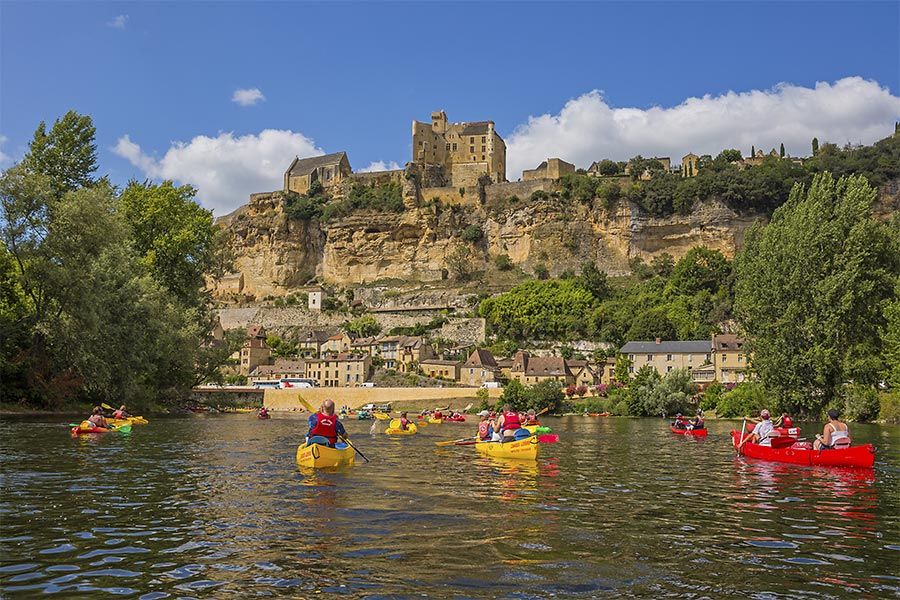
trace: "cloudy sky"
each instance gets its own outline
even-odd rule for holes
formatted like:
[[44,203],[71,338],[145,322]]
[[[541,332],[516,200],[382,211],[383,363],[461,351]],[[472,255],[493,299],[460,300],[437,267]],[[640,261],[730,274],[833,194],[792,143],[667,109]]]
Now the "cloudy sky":
[[[889,135],[900,115],[900,2],[701,3],[380,3],[31,3],[6,1],[0,17],[0,168],[20,159],[37,124],[74,109],[94,117],[102,172],[121,185],[133,178],[171,179],[197,186],[201,203],[223,215],[246,201],[248,193],[279,188],[282,172],[293,157],[347,150],[354,170],[393,168],[410,160],[410,120],[427,120],[432,110],[444,108],[452,121],[493,119],[508,145],[508,176],[512,181],[550,155],[584,167],[601,158],[625,159],[636,154],[679,157],[688,152],[715,153],[725,147],[770,149],[784,143],[789,154],[807,155],[811,137],[843,143],[868,143]],[[340,29],[315,24],[339,22]]]

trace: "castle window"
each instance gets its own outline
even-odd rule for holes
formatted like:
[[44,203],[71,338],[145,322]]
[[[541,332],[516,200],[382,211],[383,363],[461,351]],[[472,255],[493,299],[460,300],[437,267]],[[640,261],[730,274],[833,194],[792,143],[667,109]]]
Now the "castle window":
[[450,143],[447,143],[446,146],[446,150],[449,151],[450,149]]
[[483,144],[481,151],[484,152],[486,151],[486,148]]
[[483,143],[487,142],[486,141],[486,137],[484,136],[482,136],[481,141]]
[[474,146],[470,146],[470,153],[474,153],[475,151]]
[[452,149],[453,151],[457,151],[457,143],[453,143],[452,145]]
[[475,137],[470,137],[470,143],[474,144],[475,142]]
[[482,155],[481,158],[483,160],[485,160],[485,155]]

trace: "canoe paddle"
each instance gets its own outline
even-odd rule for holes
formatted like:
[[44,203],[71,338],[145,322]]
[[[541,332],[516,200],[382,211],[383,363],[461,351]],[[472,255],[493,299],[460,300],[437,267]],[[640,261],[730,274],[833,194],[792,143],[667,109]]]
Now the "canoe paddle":
[[538,442],[544,444],[549,444],[556,443],[560,440],[558,434],[544,434],[538,436]]
[[735,446],[736,452],[740,453],[740,451],[745,442],[745,438],[746,432],[745,433],[746,423],[746,419],[742,420],[741,435],[741,440],[739,445]]
[[435,442],[436,446],[441,447],[453,445],[456,445],[462,442],[467,442],[472,441],[472,438],[462,438],[457,440],[445,441]]
[[343,436],[339,436],[341,440],[348,444],[351,448],[353,448],[355,452],[361,456],[367,463],[370,462],[368,458],[351,443],[347,437]]

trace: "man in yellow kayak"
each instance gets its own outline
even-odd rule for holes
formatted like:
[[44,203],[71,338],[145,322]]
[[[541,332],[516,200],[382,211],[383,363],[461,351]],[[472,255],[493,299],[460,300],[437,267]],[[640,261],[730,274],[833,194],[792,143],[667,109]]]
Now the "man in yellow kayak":
[[334,447],[339,436],[346,437],[346,432],[344,427],[335,413],[335,406],[333,400],[325,400],[318,412],[311,415],[308,420],[309,428],[307,440],[317,436],[327,439],[329,447]]
[[514,439],[516,431],[522,427],[520,421],[518,412],[512,410],[511,406],[509,404],[505,404],[499,419],[499,428],[504,439],[506,441]]

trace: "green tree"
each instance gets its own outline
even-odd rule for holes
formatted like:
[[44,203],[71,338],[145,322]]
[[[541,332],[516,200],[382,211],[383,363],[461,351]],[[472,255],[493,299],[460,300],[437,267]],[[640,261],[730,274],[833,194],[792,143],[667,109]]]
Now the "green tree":
[[812,152],[812,156],[816,156],[819,150],[819,142],[818,140],[815,136],[812,140],[811,146]]
[[615,380],[621,383],[627,383],[630,379],[630,369],[632,366],[632,361],[624,354],[619,354],[616,359],[615,368]]
[[495,259],[495,265],[498,270],[503,271],[509,271],[513,269],[514,265],[508,254],[499,254]]
[[727,259],[720,251],[699,246],[691,249],[675,265],[669,280],[669,291],[681,294],[693,295],[702,290],[714,293],[726,283],[731,273],[731,266]]
[[477,225],[468,225],[461,233],[461,238],[466,242],[475,243],[481,240],[483,236],[483,232],[481,228]]
[[577,279],[562,280],[530,280],[516,286],[506,293],[484,299],[479,306],[479,314],[485,318],[495,332],[504,337],[518,340],[534,338],[545,339],[566,339],[570,337],[583,335],[586,329],[585,315],[589,315],[596,302],[590,292],[586,290]]
[[381,331],[381,327],[377,320],[372,315],[364,315],[356,319],[348,322],[344,324],[344,330],[356,337],[370,337],[376,335]]
[[783,143],[781,143],[780,146],[779,156],[782,158],[784,158],[786,154],[785,152],[785,148]]
[[463,282],[468,281],[473,275],[475,271],[474,258],[474,252],[468,245],[462,244],[457,244],[445,257],[444,262],[448,270],[455,280]]
[[495,410],[500,410],[504,404],[509,404],[513,409],[518,411],[527,410],[529,402],[528,390],[517,380],[511,380],[504,388],[502,393],[495,406]]
[[549,278],[549,271],[547,267],[543,263],[539,263],[535,265],[533,272],[535,277],[539,280],[545,280]]
[[609,159],[603,159],[598,163],[597,172],[601,175],[606,176],[610,176],[615,175],[619,173],[619,167],[617,163]]
[[751,146],[751,152],[750,157],[753,158],[756,156],[755,146]]
[[596,300],[601,301],[611,297],[611,289],[606,272],[599,270],[593,262],[586,262],[582,264],[581,270],[580,283]]
[[631,386],[631,404],[635,414],[647,416],[662,415],[660,416],[672,415],[678,412],[686,412],[691,408],[692,398],[695,388],[692,382],[690,372],[685,369],[676,369],[661,377],[655,369],[646,364],[640,371]]
[[97,159],[95,139],[95,129],[91,117],[70,110],[62,117],[55,121],[49,132],[45,123],[41,122],[37,128],[29,145],[29,149],[22,162],[22,167],[29,172],[46,176],[55,196],[60,197],[66,192],[95,184],[93,175],[97,168]]
[[126,186],[119,199],[121,209],[131,228],[134,247],[157,281],[183,301],[193,305],[200,302],[198,297],[204,284],[204,276],[211,272],[217,263],[216,252],[222,249],[216,244],[216,232],[211,211],[204,209],[194,199],[197,190],[190,186],[175,186],[170,180],[158,185],[148,182],[140,183],[133,181]]
[[721,151],[719,155],[716,157],[716,161],[722,161],[726,163],[729,163],[742,160],[742,156],[740,151],[736,149],[726,149]]
[[668,253],[665,252],[655,257],[651,260],[650,266],[657,276],[666,278],[672,275],[675,264],[674,258]]
[[[754,356],[753,363],[764,385],[793,412],[815,414],[835,399],[848,374],[848,362],[862,353],[881,353],[885,326],[884,308],[893,298],[900,260],[886,225],[874,219],[870,210],[877,193],[862,177],[846,177],[836,181],[829,173],[816,176],[808,190],[796,185],[787,203],[776,211],[769,226],[754,226],[747,236],[745,248],[737,263],[735,312],[749,335]],[[855,374],[872,381],[877,374]]]

